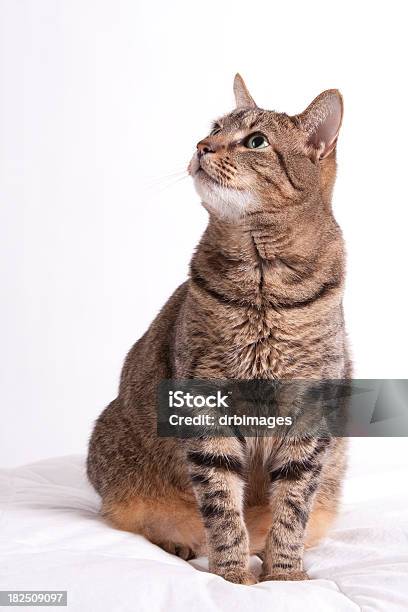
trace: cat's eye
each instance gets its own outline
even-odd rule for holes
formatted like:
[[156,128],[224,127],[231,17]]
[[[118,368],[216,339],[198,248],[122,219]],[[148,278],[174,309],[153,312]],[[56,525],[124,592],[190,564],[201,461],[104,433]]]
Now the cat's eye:
[[247,148],[252,149],[261,149],[266,147],[270,145],[266,137],[261,133],[256,133],[249,136],[244,143]]
[[222,129],[220,125],[218,124],[213,124],[210,134],[212,136],[217,135],[221,130]]

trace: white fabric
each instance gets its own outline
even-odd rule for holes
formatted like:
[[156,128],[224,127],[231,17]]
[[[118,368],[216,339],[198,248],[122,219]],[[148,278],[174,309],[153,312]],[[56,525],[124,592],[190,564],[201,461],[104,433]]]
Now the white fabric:
[[[98,515],[99,499],[85,479],[84,458],[75,456],[50,459],[27,466],[0,471],[0,590],[68,590],[68,611],[102,612],[174,610],[207,612],[259,610],[317,612],[370,610],[390,612],[408,610],[408,579],[407,460],[400,461],[405,454],[406,441],[354,440],[353,461],[346,484],[343,508],[336,525],[326,540],[305,554],[305,566],[312,580],[305,582],[269,582],[248,587],[231,584],[207,572],[205,559],[186,562],[166,553],[139,536],[115,530],[105,524]],[[397,441],[401,452],[394,456],[390,449],[395,449]],[[259,570],[259,560],[253,557],[253,566]],[[365,451],[370,446],[369,462]]]

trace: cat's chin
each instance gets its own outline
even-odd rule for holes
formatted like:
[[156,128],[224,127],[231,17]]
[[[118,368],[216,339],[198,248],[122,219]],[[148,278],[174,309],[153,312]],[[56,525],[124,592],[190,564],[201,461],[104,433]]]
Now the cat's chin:
[[210,212],[223,219],[232,221],[241,219],[251,208],[254,203],[253,195],[248,191],[234,189],[222,186],[209,176],[204,170],[200,169],[194,176],[194,186],[203,203],[204,207]]

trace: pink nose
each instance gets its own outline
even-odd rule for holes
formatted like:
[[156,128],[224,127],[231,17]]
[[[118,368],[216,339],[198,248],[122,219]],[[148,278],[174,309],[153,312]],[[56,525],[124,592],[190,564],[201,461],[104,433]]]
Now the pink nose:
[[199,158],[200,158],[206,154],[215,152],[215,147],[207,140],[201,140],[197,145],[197,153]]

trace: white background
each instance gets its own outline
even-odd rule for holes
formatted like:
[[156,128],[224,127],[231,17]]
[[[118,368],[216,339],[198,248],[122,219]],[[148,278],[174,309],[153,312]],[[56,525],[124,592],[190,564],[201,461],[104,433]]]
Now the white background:
[[1,372],[0,466],[13,465],[57,454],[84,452],[94,419],[116,393],[121,364],[128,349],[143,332],[175,287],[185,279],[189,259],[207,221],[188,177],[179,181],[198,140],[207,133],[210,120],[233,108],[232,81],[236,70],[242,73],[259,106],[292,113],[301,112],[320,91],[337,86],[345,98],[345,120],[338,148],[339,171],[333,206],[348,244],[347,322],[354,355],[356,377],[408,377],[406,312],[407,154],[406,22],[403,2],[360,2],[346,3],[207,0],[203,3],[189,1],[81,0],[1,0],[0,5],[0,91]]

